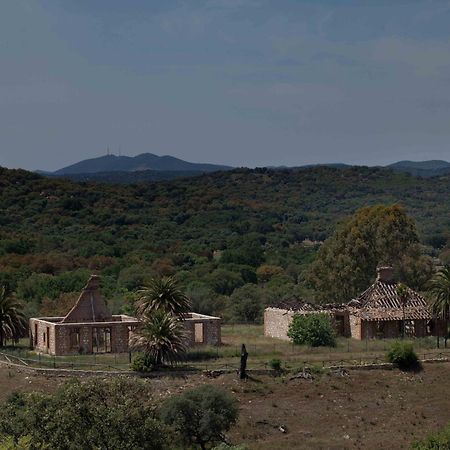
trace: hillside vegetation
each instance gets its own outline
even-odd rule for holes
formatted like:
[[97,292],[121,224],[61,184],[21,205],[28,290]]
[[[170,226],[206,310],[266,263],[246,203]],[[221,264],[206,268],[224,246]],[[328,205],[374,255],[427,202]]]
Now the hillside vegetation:
[[27,304],[27,313],[65,313],[91,271],[95,271],[103,275],[103,290],[115,311],[129,308],[130,293],[151,277],[175,274],[186,288],[197,310],[207,313],[221,314],[230,319],[251,322],[260,320],[263,305],[285,296],[295,295],[313,297],[304,282],[305,272],[315,257],[319,244],[331,234],[339,222],[362,206],[400,203],[417,222],[421,241],[429,246],[428,252],[440,256],[445,261],[449,253],[446,249],[450,216],[450,181],[448,177],[423,179],[382,169],[317,167],[301,171],[254,169],[243,169],[209,174],[197,177],[134,185],[91,184],[47,178],[21,170],[0,169],[0,282],[8,284]]

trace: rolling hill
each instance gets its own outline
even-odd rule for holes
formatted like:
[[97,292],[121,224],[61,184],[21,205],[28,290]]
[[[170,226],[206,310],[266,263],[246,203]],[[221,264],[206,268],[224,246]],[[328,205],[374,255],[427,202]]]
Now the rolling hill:
[[129,172],[150,170],[157,171],[178,171],[202,173],[233,169],[229,166],[200,163],[192,163],[168,155],[160,156],[150,153],[144,153],[134,157],[126,156],[107,155],[91,159],[87,159],[66,167],[59,169],[51,174],[56,175],[86,174],[112,172]]
[[[233,170],[232,166],[188,162],[172,156],[160,156],[150,153],[144,153],[134,157],[126,156],[107,155],[96,158],[87,159],[60,169],[54,172],[42,171],[35,171],[42,175],[51,177],[56,176],[70,179],[76,181],[90,181],[123,184],[168,180],[183,177],[190,177],[212,172]],[[442,160],[414,161],[404,160],[385,166],[377,166],[381,168],[389,169],[395,172],[407,173],[417,177],[427,178],[441,176],[450,175],[450,163]],[[332,163],[328,164],[315,164],[293,167],[278,166],[269,167],[270,170],[286,170],[301,171],[324,167],[340,169],[347,169],[353,167],[359,167],[340,163]]]
[[440,176],[450,174],[450,163],[446,161],[439,160],[417,161],[410,161],[406,160],[404,161],[400,161],[387,166],[386,167],[398,172],[405,172],[415,176],[428,177]]

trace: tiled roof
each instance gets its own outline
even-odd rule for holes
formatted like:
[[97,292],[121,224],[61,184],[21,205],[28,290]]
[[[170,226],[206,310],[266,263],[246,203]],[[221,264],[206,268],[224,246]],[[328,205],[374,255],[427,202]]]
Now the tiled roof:
[[407,298],[403,308],[401,299],[397,292],[398,283],[391,281],[384,281],[378,280],[358,297],[349,303],[349,308],[353,314],[366,320],[404,320],[432,319],[431,313],[425,299],[421,295],[407,287]]

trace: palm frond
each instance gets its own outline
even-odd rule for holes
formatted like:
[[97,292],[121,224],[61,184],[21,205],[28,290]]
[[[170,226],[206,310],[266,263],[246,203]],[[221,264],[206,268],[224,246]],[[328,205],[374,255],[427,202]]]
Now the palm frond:
[[138,299],[136,305],[138,314],[142,316],[149,315],[157,311],[162,310],[170,313],[174,315],[181,316],[189,311],[191,306],[190,300],[179,288],[174,277],[165,277],[161,279],[153,279],[146,288],[145,287],[138,291]]
[[142,351],[152,359],[157,366],[163,363],[172,363],[182,358],[186,350],[186,336],[184,327],[181,321],[177,319],[170,314],[161,310],[159,310],[148,316],[144,316],[141,324],[134,332],[130,339],[130,344],[131,348]]
[[429,288],[429,292],[432,300],[431,305],[434,313],[444,317],[448,317],[450,306],[450,266],[446,266],[434,275],[430,283]]
[[7,290],[5,286],[0,287],[0,346],[4,345],[6,339],[15,339],[21,336],[26,329],[26,320],[22,310],[22,304]]

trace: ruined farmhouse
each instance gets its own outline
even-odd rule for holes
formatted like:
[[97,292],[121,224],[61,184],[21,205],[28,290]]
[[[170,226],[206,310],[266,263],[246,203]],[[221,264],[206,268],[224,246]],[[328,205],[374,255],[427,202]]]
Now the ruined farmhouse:
[[377,279],[372,285],[357,297],[346,304],[338,305],[314,305],[295,300],[282,303],[274,307],[266,308],[264,314],[264,334],[268,336],[288,340],[287,332],[295,314],[310,314],[325,313],[330,315],[333,319],[337,335],[352,337],[359,340],[377,338],[396,338],[404,335],[408,337],[422,337],[438,333],[443,334],[443,324],[434,320],[426,301],[421,295],[405,286],[405,292],[400,295],[399,290],[400,284],[395,281],[392,267],[379,267],[377,271]]
[[[138,319],[127,315],[112,315],[100,291],[100,280],[98,276],[92,275],[72,309],[63,317],[49,317],[31,318],[29,322],[30,338],[30,347],[39,352],[57,356],[81,354],[104,353],[120,353],[129,351],[129,339],[132,332],[140,323]],[[187,313],[183,319],[183,323],[186,330],[186,342],[188,346],[205,344],[218,346],[221,342],[221,318],[194,313]]]

